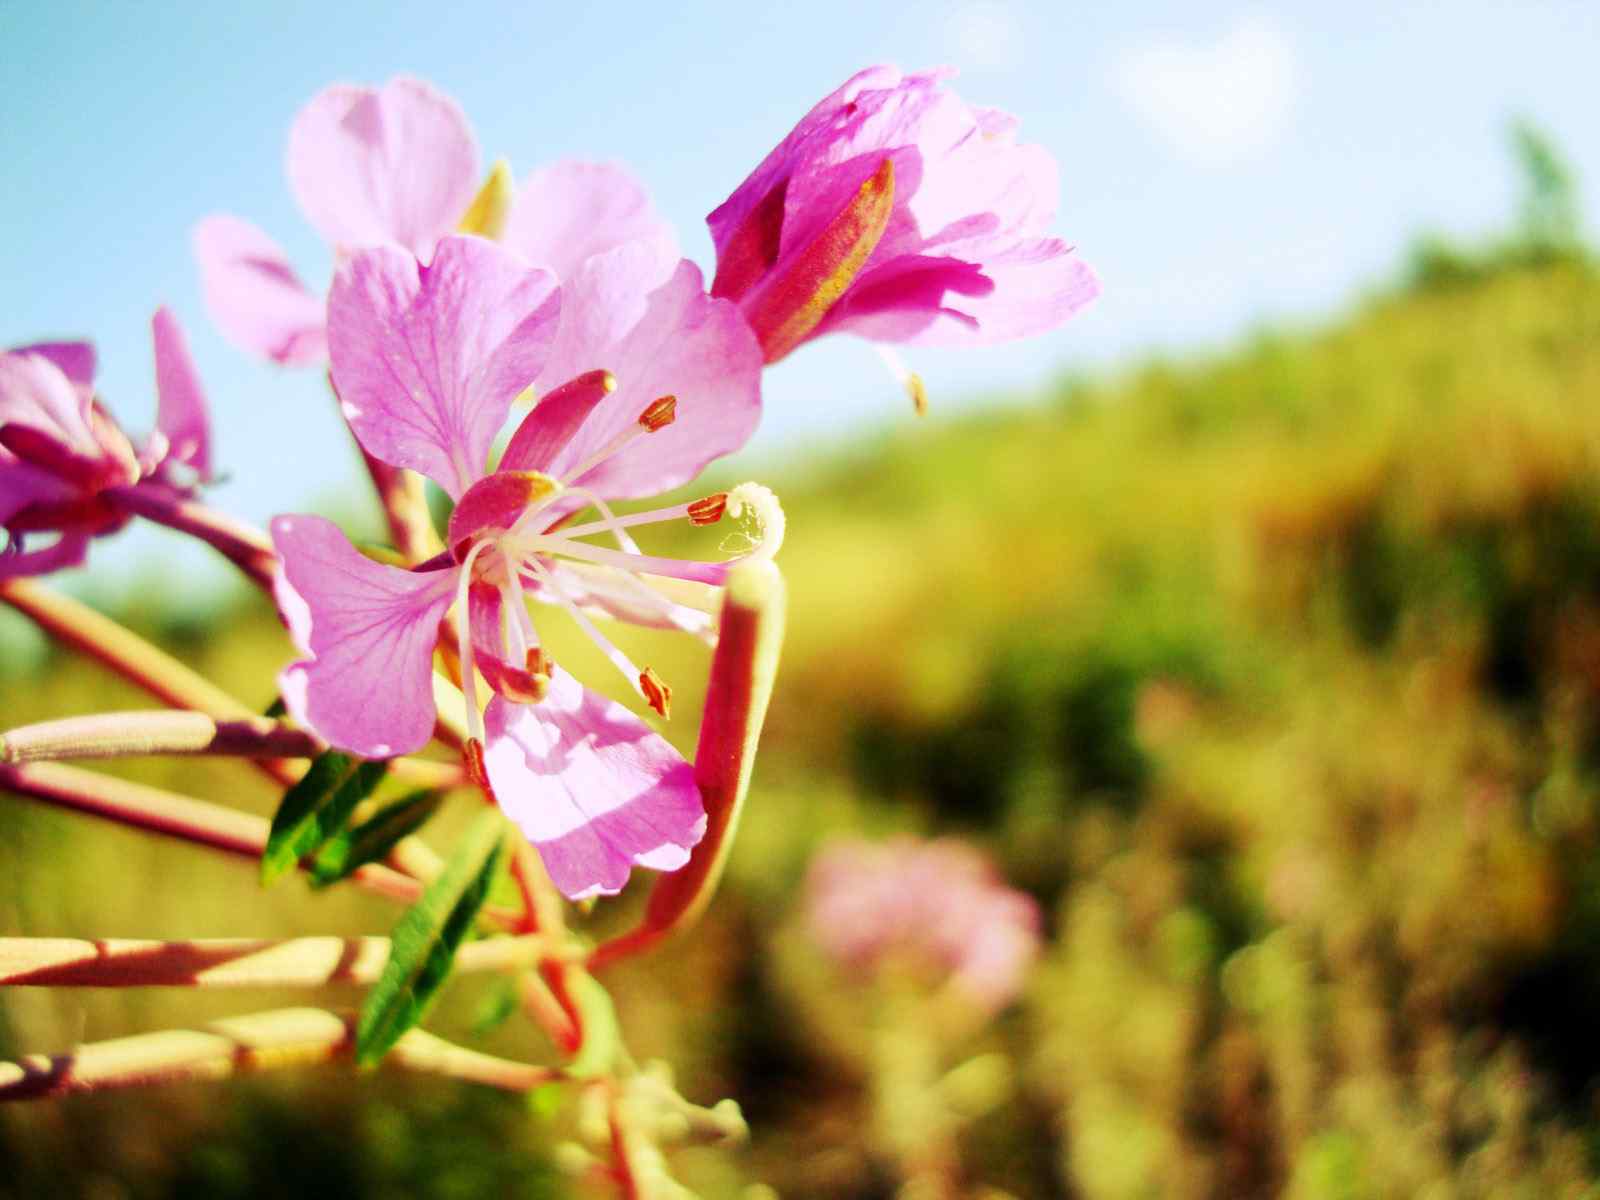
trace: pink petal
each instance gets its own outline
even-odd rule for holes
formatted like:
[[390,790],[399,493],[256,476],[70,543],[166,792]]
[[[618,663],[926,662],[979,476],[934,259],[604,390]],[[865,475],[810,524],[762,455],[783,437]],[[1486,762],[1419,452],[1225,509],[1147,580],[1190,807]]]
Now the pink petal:
[[486,768],[500,806],[534,844],[557,887],[571,899],[620,892],[635,865],[666,871],[680,868],[705,831],[705,815],[691,766],[663,739],[624,707],[584,688],[564,671],[553,671],[548,698],[536,705],[515,705],[496,696],[486,708]]
[[397,76],[380,89],[339,84],[323,90],[302,109],[291,130],[287,163],[290,185],[306,217],[330,244],[342,251],[395,242],[422,260],[430,259],[437,241],[456,227],[480,186],[477,146],[464,114],[453,100],[421,80]]
[[642,185],[621,165],[567,160],[534,171],[520,186],[500,241],[534,264],[550,268],[562,281],[574,276],[586,259],[637,239],[650,239],[660,246],[667,264],[677,261],[676,240],[671,228],[655,211]]
[[329,299],[328,322],[333,377],[345,415],[363,448],[383,462],[423,472],[457,498],[484,472],[488,452],[517,394],[533,383],[544,367],[559,321],[562,299],[550,272],[529,267],[500,246],[477,238],[454,236],[441,240],[431,266],[421,266],[410,254],[390,246],[359,252],[338,270]]
[[0,447],[0,525],[4,525],[23,510],[40,505],[59,506],[75,498],[78,494],[76,489],[53,473],[33,464],[21,461],[5,448]]
[[272,536],[283,565],[276,588],[277,602],[295,643],[309,657],[286,668],[279,677],[283,698],[292,715],[336,747],[367,757],[387,757],[416,750],[429,740],[436,720],[430,672],[440,622],[454,597],[457,571],[412,572],[374,562],[359,554],[334,524],[316,516],[280,516],[272,522]]
[[218,214],[203,219],[193,230],[193,248],[200,267],[206,305],[213,321],[233,345],[286,366],[317,365],[326,359],[325,306],[322,298],[307,290],[294,272],[279,246],[258,227],[233,216]]
[[[90,538],[89,534],[64,530],[52,545],[38,550],[24,551],[0,551],[0,580],[26,576],[37,576],[58,570],[81,565],[86,557]],[[0,476],[5,472],[0,465]]]
[[[733,303],[706,297],[698,267],[682,260],[664,284],[652,286],[653,257],[640,242],[591,258],[563,288],[563,319],[556,346],[541,377],[541,387],[556,385],[585,371],[602,367],[614,373],[618,388],[598,402],[578,430],[544,470],[568,483],[579,482],[611,499],[655,495],[693,479],[711,460],[740,448],[753,432],[760,415],[761,349]],[[658,431],[634,439],[626,448],[572,480],[566,474],[635,426],[643,409],[665,394],[677,397],[676,420]]]
[[[672,601],[628,572],[617,568],[561,559],[547,569],[552,586],[561,599],[597,615],[645,627],[673,630],[709,638],[715,628],[715,619],[704,609]],[[711,585],[706,585],[708,602],[717,596]]]
[[205,395],[181,328],[169,310],[161,306],[152,319],[158,403],[156,429],[166,438],[170,457],[189,466],[203,479],[210,478],[209,422]]
[[96,428],[110,423],[96,416],[90,391],[74,383],[48,356],[28,350],[0,353],[0,428],[10,427],[26,430],[54,447],[59,458],[80,461],[91,475],[97,473],[97,464],[107,456]]
[[[985,345],[1030,336],[1055,328],[1093,301],[1102,290],[1096,273],[1059,239],[1036,239],[982,252],[981,267],[972,267],[953,259],[942,260],[959,270],[938,269],[926,275],[903,259],[904,269],[892,267],[877,277],[862,280],[824,325],[823,332],[846,331],[875,340],[940,346]],[[975,277],[983,286],[971,286]]]
[[66,341],[38,343],[13,348],[12,353],[26,353],[38,355],[49,360],[72,382],[84,388],[92,387],[97,365],[97,357],[93,344],[87,341]]
[[532,702],[542,698],[543,688],[541,681],[527,667],[527,662],[513,662],[508,659],[508,647],[502,632],[503,601],[499,590],[491,585],[479,582],[472,584],[469,590],[469,626],[473,647],[475,667],[496,694],[517,702]]

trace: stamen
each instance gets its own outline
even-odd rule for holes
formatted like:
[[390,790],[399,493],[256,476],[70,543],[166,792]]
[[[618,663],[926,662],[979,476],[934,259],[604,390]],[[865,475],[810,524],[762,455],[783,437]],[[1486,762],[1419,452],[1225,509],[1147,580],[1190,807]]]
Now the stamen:
[[669,394],[658,398],[649,405],[639,416],[638,423],[648,432],[654,433],[675,421],[675,412],[677,401],[674,395]]
[[733,488],[727,495],[727,512],[734,520],[741,520],[747,508],[756,527],[756,537],[749,539],[752,544],[745,557],[752,559],[771,560],[781,547],[786,531],[786,517],[776,495],[764,486],[750,481]]
[[916,415],[925,416],[928,410],[928,398],[924,383],[919,374],[910,370],[896,352],[888,346],[878,345],[876,348],[884,363],[911,399]]
[[634,425],[625,430],[604,447],[581,462],[578,466],[567,472],[563,483],[569,484],[578,480],[593,468],[618,453],[639,436],[656,432],[675,421],[677,399],[672,395],[665,395],[654,401],[641,412]]
[[476,737],[468,737],[464,749],[465,766],[469,777],[484,793],[490,803],[498,803],[494,790],[487,774],[483,741]]
[[720,491],[690,503],[685,507],[691,523],[697,526],[703,526],[719,522],[727,509],[728,493]]
[[635,687],[648,702],[650,698],[644,691],[643,679],[644,675],[627,657],[624,653],[608,640],[580,608],[565,598],[561,589],[546,569],[533,558],[526,560],[525,565],[552,596],[561,597],[565,608],[582,630],[594,643],[621,674],[632,682],[636,680]]
[[670,719],[671,689],[652,668],[647,667],[639,676],[639,688],[649,706],[665,719]]
[[469,752],[471,739],[476,738],[481,744],[486,736],[482,715],[477,703],[477,682],[469,613],[469,591],[472,568],[478,554],[492,543],[481,541],[472,546],[461,566],[456,599],[456,622],[459,647],[462,691],[465,700],[466,722],[469,734]]

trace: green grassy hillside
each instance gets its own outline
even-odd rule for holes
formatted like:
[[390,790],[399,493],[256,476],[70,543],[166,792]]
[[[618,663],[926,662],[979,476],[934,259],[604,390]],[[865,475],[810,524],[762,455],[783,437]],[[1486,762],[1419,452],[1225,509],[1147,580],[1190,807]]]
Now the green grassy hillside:
[[[1574,1196],[1595,1194],[1599,1055],[1587,1039],[1600,981],[1600,278],[1559,262],[1385,296],[1322,331],[1264,335],[1204,362],[1151,362],[1116,379],[1072,383],[1039,407],[917,424],[773,480],[789,514],[790,637],[755,793],[725,891],[696,941],[616,976],[636,1052],[673,1059],[691,1096],[738,1096],[757,1131],[735,1171],[793,1196],[888,1196],[861,1029],[829,1016],[840,988],[797,925],[797,889],[810,854],[833,833],[906,828],[974,837],[1047,906],[1050,946],[1027,996],[980,1045],[1009,1063],[1010,1098],[977,1121],[962,1147],[968,1173],[1021,1196]],[[426,1135],[484,1148],[438,1195],[504,1195],[507,1145],[540,1162],[547,1136],[506,1101],[326,1076],[256,1085],[233,1110],[220,1086],[154,1093],[174,1118],[136,1100],[0,1112],[0,1196],[70,1160],[69,1194],[94,1195],[95,1179],[137,1179],[130,1195],[180,1194],[197,1144],[220,1163],[204,1195],[270,1195],[252,1165],[315,1112],[362,1147],[352,1194],[389,1195],[415,1167],[392,1150]],[[382,927],[390,910],[281,889],[261,898],[245,870],[0,799],[0,928],[7,932],[158,936]],[[0,995],[0,1042],[28,1050],[190,1018],[212,997],[65,996]],[[220,640],[166,629],[218,681],[262,705],[287,646],[261,603],[234,611]],[[85,665],[53,658],[36,678],[6,680],[6,723],[134,701]],[[259,809],[272,797],[231,769],[143,765],[141,777]],[[624,633],[675,684],[689,713],[704,654]],[[709,1195],[739,1194],[728,1169],[705,1158],[683,1170]],[[142,1139],[77,1145],[85,1127],[127,1119]],[[442,1020],[467,1023],[476,998],[464,983]]]

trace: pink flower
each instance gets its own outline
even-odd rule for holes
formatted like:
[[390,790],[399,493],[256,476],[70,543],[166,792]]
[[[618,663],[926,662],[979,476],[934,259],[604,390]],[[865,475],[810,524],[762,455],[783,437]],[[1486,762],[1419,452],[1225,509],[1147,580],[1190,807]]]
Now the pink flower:
[[[302,212],[340,260],[365,247],[398,246],[427,263],[440,239],[462,227],[480,185],[480,154],[470,124],[455,101],[422,80],[397,76],[381,88],[335,85],[320,92],[299,112],[291,128],[287,154],[289,183]],[[279,246],[258,227],[236,216],[217,214],[201,220],[193,235],[209,311],[224,335],[241,348],[285,365],[315,365],[327,359],[324,298],[302,283]],[[621,167],[565,161],[530,174],[508,209],[476,232],[493,233],[535,265],[550,267],[562,281],[592,255],[647,236],[664,240],[667,270],[677,261],[670,237],[639,185]]]
[[718,252],[712,295],[737,300],[772,363],[812,338],[843,330],[881,343],[982,344],[1029,336],[1058,326],[1098,295],[1098,280],[1067,243],[1048,234],[1057,203],[1056,163],[1043,148],[1016,142],[1017,119],[998,110],[971,107],[941,85],[948,69],[904,75],[892,65],[864,69],[816,106],[707,220]]
[[[156,428],[138,451],[94,395],[95,353],[89,342],[35,344],[0,353],[0,523],[8,537],[0,556],[0,578],[39,574],[83,563],[91,538],[115,532],[128,522],[128,513],[115,502],[120,491],[131,488],[182,493],[209,477],[209,425],[203,393],[180,328],[164,307],[153,318],[158,404]],[[28,550],[25,541],[37,535],[54,536],[49,546]]]
[[897,837],[881,844],[856,839],[834,843],[814,859],[807,883],[807,917],[814,938],[841,966],[871,975],[889,961],[905,962],[947,982],[983,1011],[996,1012],[1017,996],[1038,953],[1040,918],[1033,899],[1005,885],[979,851],[950,838],[926,842],[910,837]]
[[[558,292],[554,275],[481,238],[444,237],[427,266],[396,246],[364,250],[337,271],[327,308],[332,377],[348,422],[365,450],[387,463],[427,474],[455,499],[444,556],[411,572],[365,559],[327,520],[280,516],[272,530],[282,560],[279,605],[305,658],[286,669],[280,682],[290,712],[336,746],[372,758],[407,753],[427,742],[433,728],[432,658],[441,621],[454,605],[473,766],[538,849],[556,885],[573,898],[618,892],[635,864],[668,871],[684,864],[706,823],[691,767],[628,709],[582,687],[543,653],[525,601],[529,595],[566,608],[652,709],[666,716],[671,692],[653,671],[637,667],[594,626],[590,611],[712,636],[710,612],[656,586],[662,579],[719,585],[729,566],[644,555],[627,529],[677,518],[703,525],[751,506],[759,521],[782,524],[771,495],[753,485],[688,504],[617,518],[608,501],[645,496],[687,482],[711,460],[744,444],[759,414],[760,351],[732,305],[706,297],[697,268],[682,262],[662,276],[658,247],[635,241],[585,258]],[[490,452],[517,395],[532,384],[542,393],[490,471]],[[476,697],[479,672],[492,691],[481,717]],[[775,537],[751,551],[771,554]]]

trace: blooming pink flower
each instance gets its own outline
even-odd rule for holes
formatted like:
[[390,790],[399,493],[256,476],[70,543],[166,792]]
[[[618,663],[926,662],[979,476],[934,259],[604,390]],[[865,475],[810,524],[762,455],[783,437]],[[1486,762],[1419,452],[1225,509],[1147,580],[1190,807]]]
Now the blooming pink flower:
[[[0,578],[44,573],[82,563],[92,537],[113,533],[128,522],[128,513],[114,502],[119,489],[136,488],[182,492],[209,477],[209,426],[203,393],[180,328],[165,307],[153,319],[158,405],[156,428],[138,451],[94,395],[95,354],[89,342],[35,344],[0,353],[0,523],[8,537],[0,558]],[[55,537],[48,546],[26,550],[25,540],[40,534]]]
[[[420,79],[396,77],[380,88],[335,85],[320,92],[299,112],[291,128],[287,154],[288,181],[301,210],[340,260],[359,249],[383,245],[399,246],[426,263],[440,239],[460,227],[480,186],[479,146],[464,114],[454,100]],[[260,228],[236,216],[217,214],[201,220],[193,234],[209,311],[225,335],[239,347],[285,365],[314,365],[327,359],[324,297],[303,285],[280,247]],[[640,186],[619,166],[564,161],[532,173],[518,190],[498,237],[534,264],[551,268],[562,280],[591,256],[645,236],[671,240]]]
[[[280,681],[289,710],[334,745],[372,758],[407,753],[427,742],[435,722],[431,663],[441,621],[454,604],[473,766],[538,849],[556,885],[573,898],[618,892],[635,864],[668,871],[684,864],[706,821],[691,769],[670,745],[624,707],[584,688],[543,653],[525,601],[528,595],[566,607],[651,707],[666,716],[671,691],[651,670],[640,670],[594,626],[591,610],[711,636],[710,614],[656,587],[661,578],[720,584],[729,566],[646,556],[626,530],[675,518],[704,524],[751,504],[760,519],[780,521],[769,493],[753,488],[618,519],[608,501],[652,494],[688,481],[712,459],[744,444],[758,416],[760,352],[732,305],[706,297],[696,267],[681,262],[662,279],[659,249],[645,239],[588,256],[558,292],[554,275],[485,240],[451,236],[441,240],[427,266],[396,246],[364,250],[339,267],[327,306],[332,375],[347,421],[368,454],[431,477],[456,500],[441,558],[410,571],[373,562],[357,552],[329,522],[311,516],[278,517],[272,528],[282,561],[279,604],[305,658],[286,669]],[[490,471],[490,451],[517,395],[531,384],[542,393]],[[492,694],[481,717],[475,694],[480,671]],[[615,550],[587,540],[603,534],[615,540]]]
[[950,838],[925,842],[907,836],[881,843],[853,839],[832,844],[814,859],[807,883],[807,922],[815,939],[833,959],[852,970],[870,975],[888,961],[903,961],[944,979],[984,1011],[997,1011],[1017,995],[1038,952],[1040,918],[1033,899],[1005,885],[979,851]]
[[904,75],[893,66],[862,70],[812,109],[730,197],[707,218],[718,255],[712,295],[737,300],[761,342],[769,363],[811,339],[837,330],[888,343],[985,344],[1032,335],[1058,326],[1098,294],[1097,278],[1065,242],[1047,233],[1057,207],[1057,171],[1052,157],[1041,147],[1016,143],[1017,119],[998,110],[971,107],[941,85],[948,69]]

